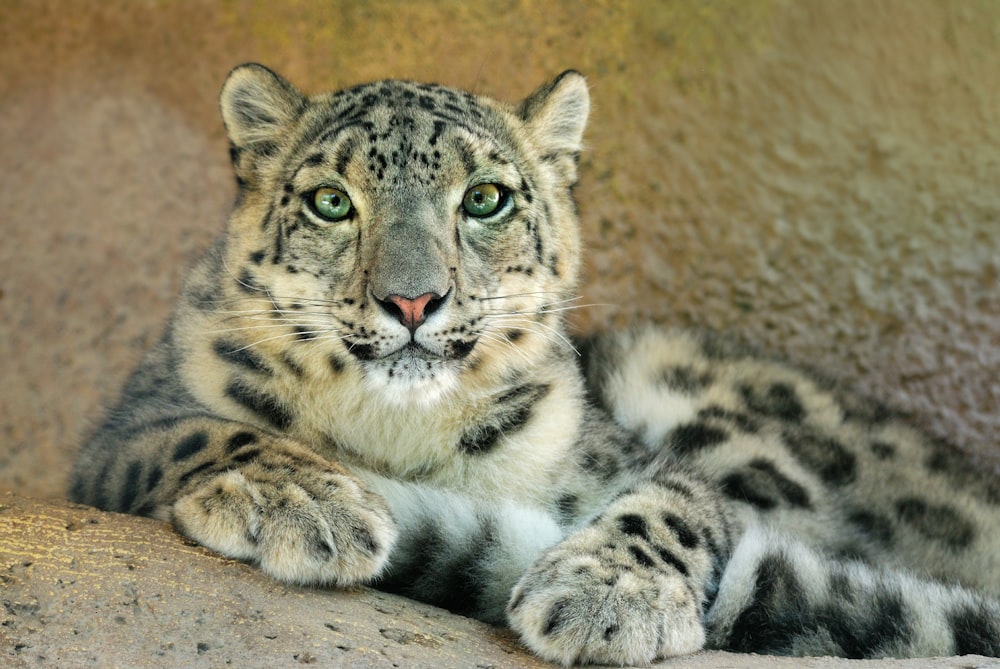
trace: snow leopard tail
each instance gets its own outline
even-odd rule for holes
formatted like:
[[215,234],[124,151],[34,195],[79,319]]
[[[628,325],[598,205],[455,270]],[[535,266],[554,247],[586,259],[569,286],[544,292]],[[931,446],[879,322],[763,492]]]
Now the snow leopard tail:
[[921,580],[903,572],[883,570],[855,561],[834,561],[817,554],[801,544],[777,537],[764,530],[749,530],[739,543],[720,583],[719,595],[707,617],[708,646],[731,651],[786,655],[832,655],[851,658],[913,657],[964,655],[1000,656],[1000,603],[959,587]]

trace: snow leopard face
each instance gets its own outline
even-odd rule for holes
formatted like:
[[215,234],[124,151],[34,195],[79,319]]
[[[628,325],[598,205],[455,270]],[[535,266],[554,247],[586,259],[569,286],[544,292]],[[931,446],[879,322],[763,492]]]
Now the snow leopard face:
[[435,399],[455,387],[468,370],[517,366],[544,355],[575,285],[579,258],[576,217],[569,191],[576,179],[576,159],[587,111],[586,87],[580,76],[569,72],[515,108],[440,86],[388,80],[308,99],[268,69],[253,65],[235,69],[222,92],[222,107],[241,195],[229,226],[226,265],[239,267],[238,286],[272,320],[256,339],[283,334],[282,326],[293,331],[295,339],[321,347],[342,366],[360,366],[367,383],[402,401]]

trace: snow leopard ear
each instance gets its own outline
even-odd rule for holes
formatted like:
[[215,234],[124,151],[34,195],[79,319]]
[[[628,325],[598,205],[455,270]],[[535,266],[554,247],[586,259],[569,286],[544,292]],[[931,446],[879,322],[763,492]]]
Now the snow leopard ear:
[[231,71],[221,90],[220,103],[223,120],[232,144],[241,151],[249,151],[259,156],[272,156],[284,132],[305,111],[306,99],[296,88],[279,75],[262,65],[249,63],[237,67]]
[[552,81],[542,86],[524,100],[518,108],[518,114],[527,124],[536,142],[544,152],[569,153],[575,154],[581,150],[583,133],[589,112],[589,94],[585,78],[578,72],[569,69]]

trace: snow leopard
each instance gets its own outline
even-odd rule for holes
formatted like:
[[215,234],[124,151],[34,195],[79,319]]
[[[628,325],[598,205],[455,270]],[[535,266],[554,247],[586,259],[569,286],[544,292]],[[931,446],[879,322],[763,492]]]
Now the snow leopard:
[[744,652],[868,658],[1000,653],[1000,490],[993,475],[972,467],[953,444],[915,428],[905,415],[834,380],[755,352],[718,334],[638,324],[626,330],[572,334],[567,320],[579,290],[581,230],[574,194],[591,96],[584,76],[568,70],[514,105],[442,85],[386,80],[310,97],[261,64],[246,64],[230,72],[220,96],[238,193],[227,227],[188,274],[170,322],[81,449],[71,480],[71,498],[97,507],[170,521],[181,534],[225,556],[246,561],[284,582],[333,587],[367,584],[512,629],[540,657],[560,664],[642,664],[707,648]]

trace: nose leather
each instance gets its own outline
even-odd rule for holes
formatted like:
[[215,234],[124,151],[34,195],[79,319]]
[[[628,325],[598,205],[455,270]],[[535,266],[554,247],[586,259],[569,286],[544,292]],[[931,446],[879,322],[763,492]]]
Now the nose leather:
[[438,297],[435,293],[426,293],[413,299],[406,298],[399,295],[391,295],[387,297],[387,301],[395,305],[398,311],[395,315],[400,322],[412,332],[424,322],[426,318],[426,308],[430,301]]

